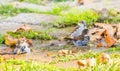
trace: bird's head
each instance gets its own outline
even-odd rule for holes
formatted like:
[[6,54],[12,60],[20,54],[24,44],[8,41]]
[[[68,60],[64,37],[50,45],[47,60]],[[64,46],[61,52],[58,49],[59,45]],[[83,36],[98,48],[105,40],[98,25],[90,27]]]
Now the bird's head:
[[86,25],[85,21],[79,21],[78,25],[81,29],[82,28],[86,27]]

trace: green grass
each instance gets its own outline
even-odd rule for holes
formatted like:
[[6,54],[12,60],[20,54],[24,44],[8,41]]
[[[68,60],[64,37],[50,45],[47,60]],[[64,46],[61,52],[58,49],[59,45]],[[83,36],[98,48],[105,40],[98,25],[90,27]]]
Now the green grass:
[[88,27],[93,25],[93,23],[98,22],[107,23],[111,23],[109,24],[113,23],[117,23],[120,22],[120,12],[117,11],[113,9],[108,9],[108,13],[107,11],[108,17],[107,15],[106,19],[102,20],[99,19],[103,18],[100,16],[103,16],[99,13],[95,11],[90,9],[82,10],[75,8],[73,9],[72,9],[68,11],[63,11],[65,12],[61,11],[59,14],[60,17],[56,20],[58,21],[54,22],[54,27],[65,27],[70,26],[77,25],[80,20],[82,20],[86,21],[86,23]]
[[[119,51],[120,51],[120,47],[113,47],[115,48],[110,48],[104,51],[100,52],[86,52],[82,54],[82,52],[80,55],[80,53],[72,55],[58,56],[57,56],[55,60],[50,63],[52,64],[60,62],[67,62],[73,60],[71,61],[76,60],[88,58],[96,58],[103,52],[108,53],[109,55],[110,53],[112,58],[120,58],[120,55],[116,52]],[[113,54],[111,54],[111,53],[112,53]]]
[[96,57],[101,53],[99,53],[88,52],[84,54],[78,54],[70,55],[60,56],[56,57],[56,59],[52,62],[50,63],[52,64],[60,62],[66,62],[76,60],[87,58],[91,58]]
[[120,58],[120,54],[118,53],[113,53],[111,54],[110,55],[111,59],[113,60],[113,63],[111,64],[108,63],[104,64],[97,63],[96,66],[92,67],[89,67],[81,71],[119,71],[120,67],[120,62],[119,64]]
[[45,11],[41,11],[37,9],[25,8],[19,8],[15,7],[11,4],[5,5],[0,5],[0,15],[7,16],[14,16],[20,13],[36,13],[47,14],[54,15],[58,15],[62,12],[60,11],[68,10],[70,7],[66,4],[60,4],[56,3],[58,4],[54,4],[53,8],[51,10]]
[[23,60],[17,60],[12,59],[5,61],[1,63],[0,64],[0,70],[5,71],[78,71],[78,69],[70,68],[66,68],[66,69],[58,67],[48,64],[41,64],[31,61],[27,62]]
[[37,4],[46,5],[46,3],[49,1],[45,0],[19,0],[20,2],[24,2],[33,3]]
[[120,68],[119,63],[112,63],[114,64],[109,65],[111,64],[104,64],[100,65],[102,64],[97,64],[97,65],[93,67],[89,67],[85,69],[84,69],[80,71],[119,71]]
[[29,30],[31,31],[27,31],[13,32],[8,32],[9,35],[15,37],[15,38],[19,38],[19,37],[23,36],[29,39],[35,39],[46,40],[50,40],[55,38],[53,37],[50,35],[49,35],[48,31],[35,31]]
[[102,64],[99,62],[99,58],[98,58],[101,53],[88,52],[84,54],[81,54],[71,55],[61,56],[56,58],[55,61],[51,62],[51,64],[55,64],[59,62],[63,62],[76,61],[76,65],[77,64],[77,60],[89,58],[96,58],[97,60],[96,59],[97,64],[93,67],[89,67],[79,71],[119,71],[120,67],[120,62],[119,64],[120,58],[120,54],[115,52],[114,52],[111,54],[109,54],[111,58],[113,61],[113,63],[111,64],[108,63]]
[[78,9],[73,9],[75,10],[69,10],[71,11],[61,13],[60,17],[61,16],[55,23],[54,26],[59,27],[64,27],[68,26],[77,25],[77,23],[81,20],[87,21],[86,22],[88,27],[89,26],[90,26],[99,19],[100,15],[99,17],[99,14],[98,14],[92,10],[82,10],[82,11]]
[[98,22],[112,23],[116,23],[120,21],[120,12],[119,14],[116,10],[112,9],[108,10],[108,17],[102,21],[100,21],[101,17],[101,15],[95,11],[93,10],[88,9],[86,10],[81,10],[76,8],[69,10],[70,8],[70,6],[66,4],[63,4],[55,3],[52,9],[47,11],[43,11],[45,12],[36,9],[24,8],[17,8],[10,4],[6,5],[1,5],[0,8],[0,15],[8,16],[12,16],[16,15],[20,13],[37,13],[46,14],[57,15],[59,16],[57,20],[53,22],[52,23],[53,26],[56,27],[65,27],[70,26],[77,25],[80,20],[82,20],[86,21],[86,23],[88,27],[93,25],[93,23]]
[[81,10],[76,8],[69,10],[70,8],[71,7],[67,4],[65,4],[55,3],[52,9],[47,11],[41,11],[36,9],[24,8],[17,8],[15,7],[11,4],[5,5],[1,5],[0,8],[0,15],[8,16],[12,16],[16,15],[20,13],[37,13],[46,14],[57,15],[59,16],[57,20],[53,22],[52,23],[54,27],[65,27],[70,26],[77,25],[80,20],[82,20],[86,21],[88,27],[92,25],[93,23],[98,22],[112,23],[116,23],[120,21],[120,13],[113,9],[109,9],[108,12],[108,17],[102,21],[100,21],[101,15],[95,11],[93,10],[88,9],[86,10]]
[[[98,63],[93,67],[87,67],[86,69],[80,70],[77,68],[62,68],[55,66],[52,64],[41,64],[40,62],[40,64],[36,62],[29,60],[31,61],[17,60],[12,59],[8,60],[5,60],[0,63],[0,70],[5,71],[17,71],[15,70],[20,71],[119,71],[120,67],[120,62],[119,64],[120,58],[120,54],[116,53],[112,53],[111,55],[110,53],[111,58],[115,61],[111,64],[107,63],[103,64]],[[93,53],[89,52],[89,53],[79,55],[79,59],[87,58],[98,57],[99,53]],[[77,61],[76,59],[76,63],[77,65]],[[65,57],[67,56],[63,56]],[[64,59],[66,58],[62,58]]]
[[51,1],[58,2],[64,2],[69,0],[53,0]]
[[[48,0],[18,0],[21,2],[26,2],[38,4],[44,5],[48,5],[46,4],[50,1]],[[64,2],[68,0],[66,0],[50,0],[53,2]]]
[[107,18],[103,20],[103,22],[108,23],[115,23],[120,22],[120,12],[114,9],[115,8],[112,8],[108,9],[108,13],[107,11],[108,17]]
[[103,51],[105,52],[109,52],[107,53],[111,52],[115,52],[120,51],[120,47],[119,46],[118,47],[108,48],[110,49]]
[[[15,70],[20,71],[119,71],[120,67],[120,62],[119,64],[120,58],[120,54],[118,53],[113,53],[111,54],[110,55],[111,59],[114,60],[112,64],[107,63],[103,64],[98,63],[97,61],[97,64],[93,67],[88,67],[84,69],[80,70],[77,68],[63,68],[55,66],[53,66],[55,65],[50,63],[44,64],[46,63],[41,64],[40,62],[40,64],[31,60],[27,61],[21,60],[9,59],[11,60],[3,60],[1,57],[0,60],[2,60],[0,64],[0,70],[5,71],[17,71]],[[62,62],[68,62],[66,61],[62,61],[68,59],[71,61],[72,60],[76,60],[76,64],[77,64],[77,60],[80,59],[91,58],[96,57],[96,58],[98,57],[100,53],[99,53],[87,52],[89,53],[74,55],[68,55],[59,57],[59,60],[58,58],[56,59]]]
[[4,43],[5,40],[3,35],[1,33],[0,35],[0,44]]
[[42,12],[41,13],[53,15],[58,15],[59,16],[60,15],[62,11],[66,11],[70,9],[70,6],[69,5],[64,3],[64,4],[55,3],[52,8],[52,9],[48,11]]
[[8,16],[12,16],[16,15],[20,13],[41,13],[39,11],[34,9],[33,11],[33,9],[25,8],[17,8],[12,5],[13,4],[9,4],[7,5],[1,5],[0,8],[0,15]]

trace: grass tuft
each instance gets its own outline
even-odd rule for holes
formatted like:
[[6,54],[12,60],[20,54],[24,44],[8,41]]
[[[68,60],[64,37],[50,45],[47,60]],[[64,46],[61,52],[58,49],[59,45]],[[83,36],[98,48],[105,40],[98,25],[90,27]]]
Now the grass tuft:
[[0,44],[3,44],[5,40],[3,35],[0,34]]
[[39,13],[39,11],[27,8],[17,8],[12,5],[13,4],[10,4],[6,5],[1,5],[0,8],[0,15],[8,16],[12,16],[16,15],[20,13]]
[[35,39],[48,40],[54,39],[54,37],[53,37],[50,35],[49,35],[47,31],[41,32],[43,31],[35,31],[29,30],[31,31],[27,31],[17,32],[8,32],[9,35],[15,37],[15,38],[19,38],[19,37],[23,36],[29,39]]
[[98,14],[92,10],[81,10],[83,11],[76,9],[72,10],[71,10],[65,13],[66,12],[61,13],[61,15],[59,16],[61,16],[54,25],[54,26],[59,27],[64,27],[68,26],[77,25],[77,23],[81,20],[87,21],[86,22],[88,27],[89,26],[90,26],[99,19],[100,15],[99,17],[99,14]]

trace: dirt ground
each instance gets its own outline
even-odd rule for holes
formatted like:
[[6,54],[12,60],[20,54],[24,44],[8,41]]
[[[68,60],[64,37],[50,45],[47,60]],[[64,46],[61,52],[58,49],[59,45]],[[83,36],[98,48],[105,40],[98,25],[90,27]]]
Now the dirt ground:
[[[49,21],[53,20],[53,22],[56,18],[56,16],[52,16],[39,14],[40,15],[36,14],[35,16],[32,14],[19,14],[19,15],[12,17],[10,17],[6,19],[1,19],[0,22],[0,33],[4,34],[9,31],[14,31],[19,27],[24,24],[28,24],[33,30],[44,30],[48,28],[47,26],[46,28],[41,26],[41,23],[47,21],[45,20]],[[55,59],[54,57],[58,56],[57,55],[57,51],[61,49],[62,49],[64,48],[60,48],[65,45],[63,41],[63,43],[59,43],[59,41],[56,41],[58,42],[51,40],[53,41],[48,41],[44,43],[41,43],[41,41],[37,41],[37,39],[33,44],[34,49],[33,53],[20,55],[15,55],[7,56],[9,55],[4,56],[7,58],[14,57],[17,59],[26,59],[24,60],[33,59],[31,60],[36,61],[42,63],[48,63]],[[81,9],[84,8],[93,8],[98,9],[99,7],[99,9],[103,7],[115,7],[117,10],[120,6],[120,1],[118,0],[115,1],[111,0],[109,0],[111,1],[107,3],[109,4],[104,4],[103,6],[102,2],[98,3],[95,2],[95,3],[88,5],[83,6],[79,6],[77,7]],[[74,27],[69,27],[64,29],[60,30],[62,29],[56,29],[58,30],[52,33],[52,34],[56,36],[57,37],[61,37],[61,38],[66,35],[70,33]],[[74,68],[78,67],[76,61],[71,61],[67,62],[60,62],[54,65],[57,66],[65,68],[70,67],[76,67]],[[90,47],[85,48],[81,48],[79,49],[83,52],[88,51],[92,51],[99,52],[107,49],[105,48],[95,48],[93,45],[92,47],[94,48],[88,48]],[[57,47],[55,51],[49,51],[52,49],[53,46],[48,46],[51,44],[49,43],[54,43],[57,45],[55,46],[54,47]],[[6,47],[8,46],[2,45],[0,45],[0,47],[1,49]],[[45,51],[39,48],[45,48],[46,46],[46,50]],[[73,49],[76,47],[74,46],[69,46]],[[0,2],[3,1],[3,3],[5,3],[4,1],[5,0],[0,0]],[[63,32],[58,32],[58,31],[62,31]],[[50,49],[48,52],[47,49]],[[25,6],[20,6],[23,7]],[[48,47],[52,47],[50,48]]]

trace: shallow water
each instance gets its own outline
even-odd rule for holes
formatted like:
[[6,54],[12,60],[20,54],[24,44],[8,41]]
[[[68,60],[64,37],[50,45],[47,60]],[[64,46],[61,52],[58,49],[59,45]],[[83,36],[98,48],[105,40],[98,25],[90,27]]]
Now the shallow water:
[[[55,31],[51,32],[51,34],[56,36],[56,37],[60,39],[58,40],[33,40],[33,47],[32,45],[33,52],[28,54],[16,55],[9,55],[11,56],[6,55],[6,57],[10,58],[14,56],[15,59],[23,59],[27,61],[27,60],[31,60],[36,61],[42,63],[48,63],[52,61],[57,56],[57,52],[60,50],[64,49],[71,50],[75,50],[73,49],[77,50],[78,54],[80,51],[80,53],[91,52],[89,51],[94,52],[102,52],[108,49],[106,48],[96,48],[96,46],[92,43],[90,42],[88,46],[77,47],[73,45],[65,43],[67,42],[63,40],[63,38],[71,33],[75,27],[67,27],[69,28],[56,29]],[[0,45],[0,49],[6,48],[8,46],[2,45]],[[58,63],[58,66],[62,64],[61,62],[59,65]],[[70,62],[73,63],[74,65],[74,62]]]

